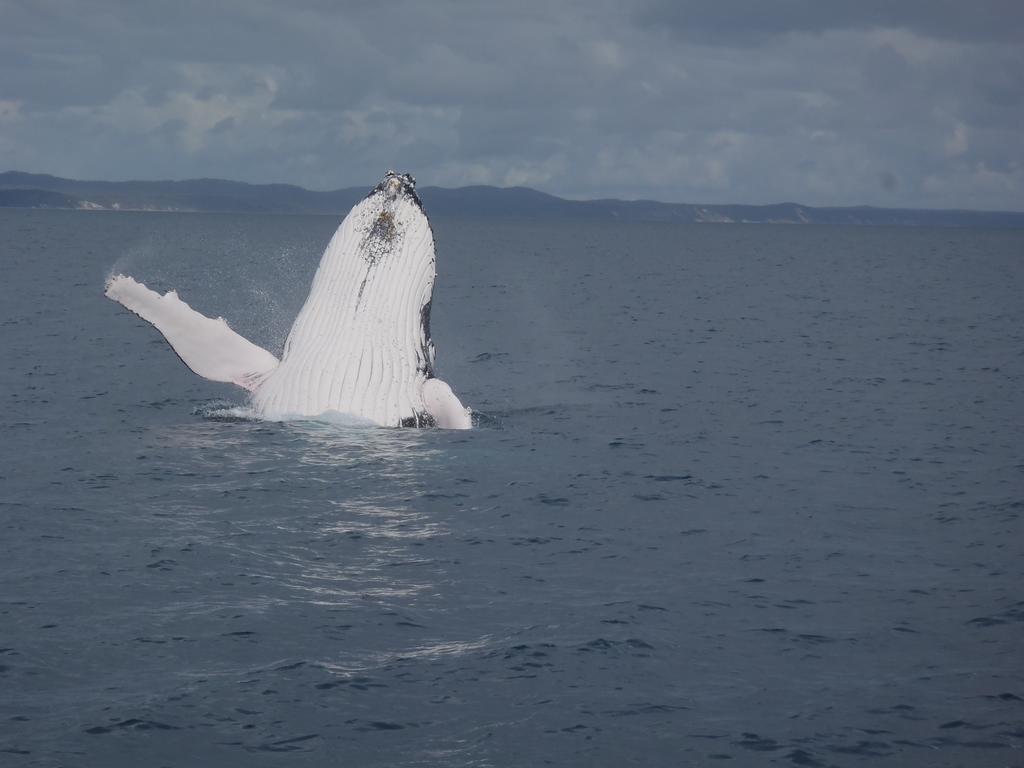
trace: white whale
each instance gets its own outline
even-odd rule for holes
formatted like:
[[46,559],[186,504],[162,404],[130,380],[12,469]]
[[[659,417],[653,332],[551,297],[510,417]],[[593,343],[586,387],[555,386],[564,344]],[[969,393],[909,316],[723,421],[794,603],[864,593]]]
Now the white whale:
[[431,426],[461,430],[471,426],[470,410],[464,407],[448,385],[434,376],[434,349],[428,324],[436,269],[433,236],[410,175],[391,172],[344,219],[326,249],[312,284],[311,291],[289,334],[281,360],[233,331],[223,318],[210,319],[195,311],[172,291],[161,295],[128,276],[116,275],[107,282],[105,294],[155,326],[190,370],[207,379],[233,383],[250,391],[252,406],[259,417],[270,419],[309,418],[331,413],[345,414],[385,426]]

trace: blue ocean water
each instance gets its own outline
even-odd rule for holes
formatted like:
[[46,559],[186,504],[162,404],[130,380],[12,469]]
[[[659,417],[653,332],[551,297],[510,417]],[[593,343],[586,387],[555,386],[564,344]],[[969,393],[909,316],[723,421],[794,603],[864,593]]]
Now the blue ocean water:
[[242,392],[191,375],[152,328],[101,296],[106,275],[122,271],[182,298],[278,353],[337,220],[328,217],[0,211],[0,764],[6,766],[566,766],[769,765],[1004,766],[1024,763],[1024,301],[1024,233],[1008,231],[627,224],[562,220],[434,219],[439,272],[432,321],[439,373],[478,414],[478,429],[458,432],[252,421],[238,416]]

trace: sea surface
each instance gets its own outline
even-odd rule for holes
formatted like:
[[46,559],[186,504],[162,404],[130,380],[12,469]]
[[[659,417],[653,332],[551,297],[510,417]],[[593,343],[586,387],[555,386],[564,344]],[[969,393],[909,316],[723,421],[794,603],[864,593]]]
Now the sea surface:
[[477,413],[472,432],[370,428],[318,422],[266,423],[244,417],[244,392],[193,376],[152,328],[101,295],[106,276],[121,271],[182,298],[278,353],[338,218],[7,210],[0,215],[0,765],[5,767],[517,766],[1022,766],[1024,759],[1024,239],[1022,231],[616,223],[549,219],[434,219],[439,271],[432,313],[438,372]]

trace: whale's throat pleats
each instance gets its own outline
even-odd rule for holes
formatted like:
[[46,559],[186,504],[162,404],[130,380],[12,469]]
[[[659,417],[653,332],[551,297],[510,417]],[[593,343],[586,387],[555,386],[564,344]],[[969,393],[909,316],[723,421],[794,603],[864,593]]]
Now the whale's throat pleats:
[[391,196],[378,189],[354,208],[341,224],[324,253],[307,300],[290,332],[280,365],[266,377],[253,394],[256,410],[271,418],[320,414],[332,411],[355,414],[381,424],[421,423],[426,413],[421,386],[432,376],[433,348],[429,334],[429,309],[435,274],[434,246],[431,228],[416,199],[405,195]]

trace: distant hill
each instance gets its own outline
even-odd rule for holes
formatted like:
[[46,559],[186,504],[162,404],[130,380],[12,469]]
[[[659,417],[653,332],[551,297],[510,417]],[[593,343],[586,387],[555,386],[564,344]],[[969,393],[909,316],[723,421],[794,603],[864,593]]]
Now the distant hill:
[[[430,214],[455,215],[570,217],[691,223],[755,223],[1001,227],[1024,228],[1024,212],[1006,212],[880,208],[874,207],[813,207],[791,202],[767,205],[676,204],[645,200],[629,201],[610,199],[573,201],[524,187],[473,186],[457,188],[421,187],[418,191]],[[344,214],[367,193],[367,186],[320,192],[285,184],[260,185],[215,179],[200,179],[180,181],[81,181],[40,174],[12,171],[0,173],[0,207],[212,212]]]

